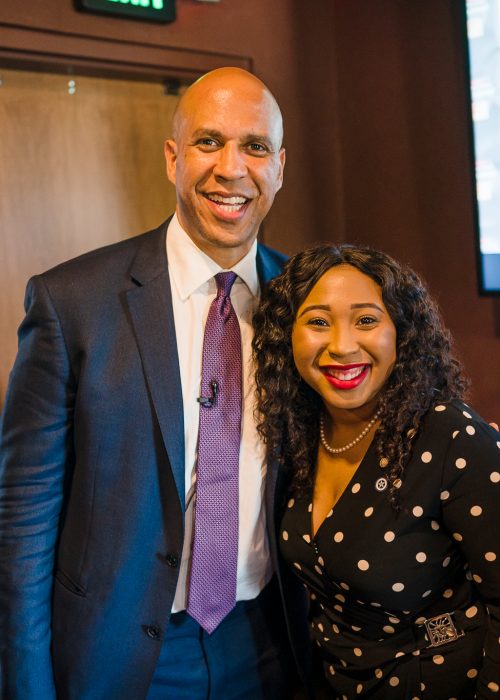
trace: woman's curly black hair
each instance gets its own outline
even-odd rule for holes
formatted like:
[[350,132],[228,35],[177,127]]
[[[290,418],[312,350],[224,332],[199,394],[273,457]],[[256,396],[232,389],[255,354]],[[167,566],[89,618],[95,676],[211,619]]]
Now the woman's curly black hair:
[[425,413],[439,403],[463,397],[467,385],[460,364],[453,355],[451,335],[444,327],[437,307],[416,273],[385,254],[367,247],[348,244],[324,244],[305,250],[288,260],[282,273],[268,285],[254,318],[254,333],[253,350],[256,363],[256,380],[258,429],[266,444],[268,457],[275,459],[291,472],[291,492],[304,493],[312,484],[318,444],[321,398],[300,377],[293,360],[291,338],[292,330],[298,309],[323,274],[333,267],[344,264],[351,265],[374,280],[381,287],[383,301],[396,328],[396,362],[391,374],[379,396],[380,424],[374,439],[380,466],[386,470],[390,486],[389,499],[394,509],[399,510],[398,488],[404,476],[404,467],[410,457],[413,443]]

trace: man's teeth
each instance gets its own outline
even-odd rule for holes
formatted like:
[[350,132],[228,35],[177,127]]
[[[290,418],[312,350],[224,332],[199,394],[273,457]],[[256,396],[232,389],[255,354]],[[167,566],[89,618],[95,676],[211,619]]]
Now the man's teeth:
[[223,210],[228,211],[236,211],[240,209],[247,201],[247,199],[239,196],[225,197],[218,195],[207,195],[210,200],[218,204]]
[[330,368],[328,370],[328,374],[333,377],[341,381],[348,381],[353,379],[359,376],[366,369],[366,365],[346,371],[337,370]]

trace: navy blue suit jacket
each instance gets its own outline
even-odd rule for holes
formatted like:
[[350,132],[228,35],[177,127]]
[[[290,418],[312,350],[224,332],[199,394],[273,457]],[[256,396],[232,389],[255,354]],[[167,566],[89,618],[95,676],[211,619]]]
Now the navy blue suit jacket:
[[[167,221],[158,229],[78,257],[30,280],[26,293],[26,317],[19,330],[19,353],[12,373],[1,425],[0,498],[0,651],[2,698],[10,700],[135,700],[145,697],[155,667],[164,630],[174,598],[183,541],[184,487],[184,438],[182,397],[165,244]],[[294,614],[289,623],[299,648],[306,634],[303,624],[303,595],[293,583],[285,588]],[[280,271],[284,257],[259,244],[257,256],[258,275],[263,284]],[[273,557],[278,557],[273,526],[277,471],[269,467],[266,496]]]

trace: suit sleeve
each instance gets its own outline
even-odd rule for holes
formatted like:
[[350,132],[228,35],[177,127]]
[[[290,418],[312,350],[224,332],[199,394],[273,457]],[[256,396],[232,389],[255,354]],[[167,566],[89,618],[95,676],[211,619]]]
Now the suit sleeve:
[[500,445],[500,435],[471,413],[464,413],[469,419],[456,432],[447,455],[442,493],[444,522],[463,553],[478,591],[489,612],[489,627],[484,644],[484,661],[478,675],[476,697],[481,700],[492,700],[499,697],[500,685]]
[[28,284],[25,302],[26,316],[19,329],[19,351],[10,379],[0,427],[0,673],[3,700],[52,700],[56,697],[50,652],[51,634],[51,602],[56,551],[65,483],[70,477],[73,465],[73,414],[75,387],[61,325],[43,278],[35,277]]

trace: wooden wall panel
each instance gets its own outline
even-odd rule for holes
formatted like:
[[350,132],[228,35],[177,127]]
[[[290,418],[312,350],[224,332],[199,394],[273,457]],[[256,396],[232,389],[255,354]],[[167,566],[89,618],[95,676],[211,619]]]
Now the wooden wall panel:
[[118,71],[191,80],[206,71],[221,65],[236,65],[252,70],[267,83],[278,99],[285,117],[285,144],[288,150],[285,183],[265,224],[262,237],[287,251],[301,248],[304,242],[341,228],[338,204],[336,174],[336,153],[333,147],[336,121],[332,119],[332,106],[335,102],[332,22],[335,0],[306,3],[302,0],[252,0],[222,0],[216,3],[193,0],[176,0],[177,18],[174,23],[162,25],[81,13],[75,10],[73,0],[24,0],[22,7],[14,3],[0,3],[0,61],[13,60],[38,61],[48,66],[52,60],[70,72],[78,69]]
[[16,351],[15,330],[23,316],[22,300],[26,281],[30,276],[81,253],[157,226],[175,207],[175,190],[166,178],[163,156],[163,142],[170,133],[171,118],[178,98],[165,94],[162,83],[129,81],[4,70],[0,90],[0,122],[3,128],[0,143],[0,248],[2,252],[2,274],[0,278],[0,335],[2,342],[0,357],[0,402],[5,391],[6,379]]

